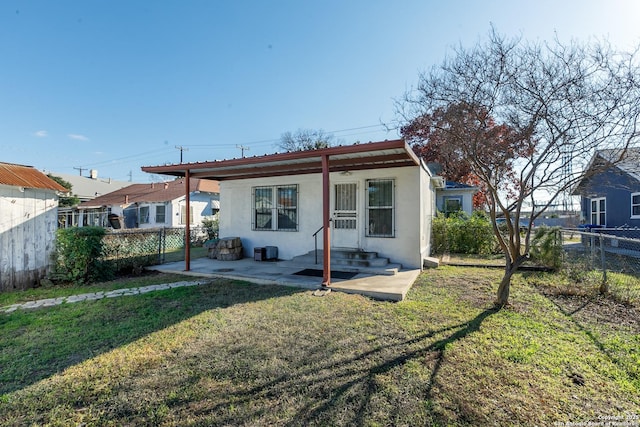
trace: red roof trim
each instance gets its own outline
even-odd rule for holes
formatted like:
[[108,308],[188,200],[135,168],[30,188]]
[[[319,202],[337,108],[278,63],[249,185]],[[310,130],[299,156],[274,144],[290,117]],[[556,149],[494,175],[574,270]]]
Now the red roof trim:
[[227,160],[141,167],[144,172],[182,176],[189,170],[194,177],[222,180],[313,173],[321,172],[321,160],[324,155],[331,157],[331,171],[338,171],[362,169],[371,169],[387,167],[416,166],[420,164],[420,160],[403,140],[387,141],[331,147],[323,149],[282,153]]

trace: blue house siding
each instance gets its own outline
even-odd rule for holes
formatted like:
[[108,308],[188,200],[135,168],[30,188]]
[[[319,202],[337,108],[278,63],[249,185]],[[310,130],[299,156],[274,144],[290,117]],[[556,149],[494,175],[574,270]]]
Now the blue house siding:
[[640,218],[631,218],[632,214],[631,209],[631,193],[640,193],[640,182],[617,168],[614,167],[602,173],[586,179],[581,183],[579,192],[582,196],[581,204],[583,217],[587,223],[592,223],[591,216],[591,202],[593,199],[606,198],[606,227],[611,228],[626,226],[633,227],[640,227]]

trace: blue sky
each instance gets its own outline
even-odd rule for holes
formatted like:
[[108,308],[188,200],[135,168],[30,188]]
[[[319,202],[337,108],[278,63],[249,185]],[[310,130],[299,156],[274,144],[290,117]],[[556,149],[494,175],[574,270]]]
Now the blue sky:
[[281,134],[301,128],[324,129],[347,143],[395,139],[398,135],[380,125],[395,120],[394,101],[417,83],[419,73],[441,63],[455,44],[470,46],[486,35],[492,22],[500,33],[536,40],[550,40],[556,32],[561,39],[607,38],[614,46],[628,51],[640,43],[640,2],[633,0],[470,1],[338,0],[308,1],[169,1],[3,0],[0,4],[0,161],[30,165],[56,173],[80,173],[76,168],[97,169],[100,176],[145,183],[155,178],[140,171],[140,166],[179,162],[180,152],[175,146],[185,146],[184,161],[190,162],[241,157],[239,145],[248,147],[247,156],[274,153]]

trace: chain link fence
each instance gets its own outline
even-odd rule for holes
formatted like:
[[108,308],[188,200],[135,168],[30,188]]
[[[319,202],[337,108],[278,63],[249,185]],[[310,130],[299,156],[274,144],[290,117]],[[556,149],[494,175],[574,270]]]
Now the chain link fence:
[[560,230],[563,253],[562,268],[578,283],[587,286],[597,286],[601,291],[610,293],[622,302],[631,303],[640,302],[640,229],[634,228],[582,228],[580,229],[564,229]]
[[[104,259],[114,264],[116,271],[135,269],[150,265],[161,264],[168,262],[184,260],[185,254],[185,228],[159,228],[157,229],[134,229],[114,230],[106,234],[103,239]],[[217,233],[205,227],[190,227],[190,239],[191,248],[200,247],[209,239],[217,237]]]

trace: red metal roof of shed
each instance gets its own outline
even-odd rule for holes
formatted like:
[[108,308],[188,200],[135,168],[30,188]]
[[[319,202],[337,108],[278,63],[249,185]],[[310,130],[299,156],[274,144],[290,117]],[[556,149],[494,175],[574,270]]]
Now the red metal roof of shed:
[[0,162],[0,184],[19,187],[38,189],[45,189],[63,192],[65,193],[70,191],[40,171],[31,166],[18,165],[16,164]]

